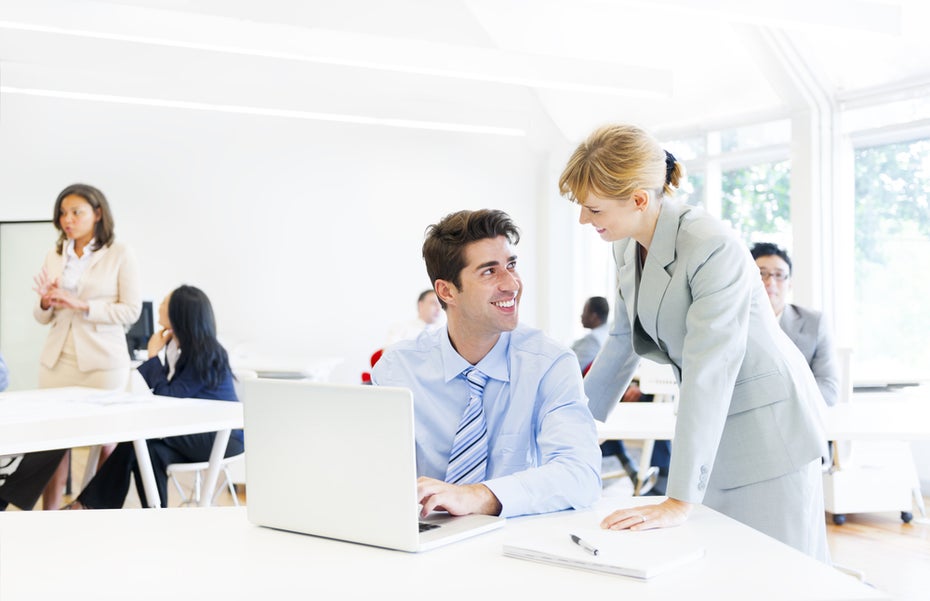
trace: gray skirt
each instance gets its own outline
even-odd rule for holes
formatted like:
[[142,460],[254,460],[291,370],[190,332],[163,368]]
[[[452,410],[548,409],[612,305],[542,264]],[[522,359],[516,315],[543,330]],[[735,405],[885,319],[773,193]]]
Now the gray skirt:
[[826,520],[824,507],[821,460],[819,458],[802,468],[777,478],[730,489],[717,489],[708,487],[703,504],[789,545],[814,558],[830,564],[829,553],[826,538]]

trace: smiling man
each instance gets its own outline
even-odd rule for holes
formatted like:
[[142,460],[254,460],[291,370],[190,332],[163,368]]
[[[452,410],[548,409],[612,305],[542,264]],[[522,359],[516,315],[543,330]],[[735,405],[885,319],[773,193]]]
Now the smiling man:
[[458,515],[474,513],[513,516],[589,506],[600,497],[600,454],[594,421],[589,411],[576,358],[572,351],[535,330],[518,324],[522,288],[514,246],[519,242],[519,230],[507,214],[496,210],[454,212],[428,228],[422,252],[429,276],[448,320],[445,328],[390,347],[372,371],[373,384],[411,388],[414,396],[419,496],[424,516],[435,509]]

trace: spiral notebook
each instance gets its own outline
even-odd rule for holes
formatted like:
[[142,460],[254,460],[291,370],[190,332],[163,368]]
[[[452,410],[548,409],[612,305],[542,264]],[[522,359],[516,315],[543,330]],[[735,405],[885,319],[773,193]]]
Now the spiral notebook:
[[[641,579],[648,579],[679,568],[703,558],[705,554],[705,547],[697,543],[683,543],[674,531],[663,530],[631,531],[614,531],[597,528],[580,528],[572,529],[555,528],[546,532],[537,532],[522,538],[516,538],[504,544],[502,553],[506,556],[580,569],[602,572]],[[583,541],[584,545],[573,542],[572,535]]]

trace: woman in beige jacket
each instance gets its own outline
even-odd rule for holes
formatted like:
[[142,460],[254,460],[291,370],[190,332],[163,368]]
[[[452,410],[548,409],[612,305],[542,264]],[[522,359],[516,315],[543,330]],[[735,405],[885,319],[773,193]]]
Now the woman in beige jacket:
[[[54,225],[60,232],[56,247],[47,254],[42,270],[35,280],[39,300],[34,309],[34,316],[41,324],[50,324],[50,331],[40,357],[39,388],[81,386],[109,389],[124,389],[129,376],[130,361],[124,330],[137,320],[141,310],[138,269],[133,255],[125,245],[114,241],[114,224],[107,200],[100,190],[86,184],[72,184],[59,194],[54,207]],[[56,509],[60,506],[70,457],[66,454],[43,496],[45,509]],[[101,454],[101,462],[109,452]]]

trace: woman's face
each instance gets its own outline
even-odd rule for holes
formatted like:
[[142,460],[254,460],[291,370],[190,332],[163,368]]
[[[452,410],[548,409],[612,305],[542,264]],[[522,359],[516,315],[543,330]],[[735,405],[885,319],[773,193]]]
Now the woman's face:
[[579,223],[583,225],[591,224],[603,240],[612,242],[632,237],[640,225],[642,213],[633,199],[621,200],[603,197],[591,193],[581,204]]
[[100,210],[94,210],[88,201],[77,195],[72,194],[64,198],[60,205],[59,218],[59,225],[69,239],[84,243],[89,242],[94,235],[95,224],[100,220]]
[[158,323],[162,326],[162,328],[170,330],[171,327],[168,315],[168,309],[171,296],[170,292],[162,301],[159,307]]

